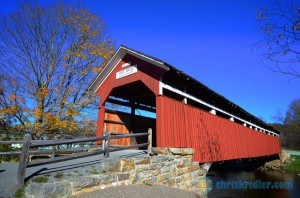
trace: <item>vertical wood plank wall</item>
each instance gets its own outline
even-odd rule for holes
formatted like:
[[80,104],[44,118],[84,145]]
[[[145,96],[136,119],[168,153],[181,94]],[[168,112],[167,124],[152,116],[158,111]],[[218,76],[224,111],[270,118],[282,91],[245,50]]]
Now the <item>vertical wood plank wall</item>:
[[201,162],[206,162],[228,160],[233,159],[255,157],[276,154],[280,153],[280,145],[279,138],[256,131],[242,125],[217,116],[178,101],[172,99],[165,96],[160,95],[156,96],[157,136],[157,145],[160,147],[191,147],[195,149],[195,160]]

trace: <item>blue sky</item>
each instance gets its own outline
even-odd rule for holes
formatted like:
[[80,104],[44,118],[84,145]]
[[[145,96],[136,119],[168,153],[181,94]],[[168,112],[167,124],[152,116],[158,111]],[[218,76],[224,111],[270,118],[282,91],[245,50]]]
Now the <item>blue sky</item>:
[[[253,44],[262,38],[256,27],[256,10],[262,7],[272,6],[273,0],[260,1],[248,0],[226,0],[205,1],[187,0],[183,1],[175,0],[170,1],[156,0],[147,1],[137,0],[122,0],[111,1],[92,0],[83,1],[88,8],[103,17],[111,35],[114,39],[117,47],[121,44],[158,58],[162,59],[172,65],[197,79],[201,82],[251,113],[263,119],[268,122],[272,122],[272,117],[280,109],[285,111],[292,100],[300,98],[300,79],[289,81],[290,77],[273,72],[261,64],[260,52],[254,49]],[[6,13],[18,7],[15,0],[6,1],[0,0],[0,13]],[[51,0],[47,0],[42,2],[48,4]]]

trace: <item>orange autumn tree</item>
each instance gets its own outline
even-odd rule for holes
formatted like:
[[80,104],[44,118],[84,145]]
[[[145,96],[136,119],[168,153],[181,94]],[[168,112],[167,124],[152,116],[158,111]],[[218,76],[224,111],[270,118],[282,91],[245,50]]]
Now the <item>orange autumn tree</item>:
[[82,6],[72,5],[59,1],[48,6],[43,6],[34,1],[26,1],[18,5],[17,11],[0,16],[0,125],[0,129],[13,128],[18,131],[29,131],[35,139],[50,138],[57,134],[68,134],[77,133],[88,128],[93,128],[95,124],[91,110],[97,107],[94,95],[86,90],[90,82],[102,68],[113,53],[113,43],[107,32],[103,19]]

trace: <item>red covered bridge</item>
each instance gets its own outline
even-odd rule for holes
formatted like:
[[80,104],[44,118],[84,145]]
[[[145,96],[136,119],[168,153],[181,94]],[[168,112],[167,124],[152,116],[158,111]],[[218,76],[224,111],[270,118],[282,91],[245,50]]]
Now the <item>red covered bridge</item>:
[[[280,145],[278,131],[232,102],[207,87],[195,79],[163,61],[123,46],[121,46],[88,89],[100,95],[100,105],[98,116],[97,136],[101,136],[106,131],[122,133],[136,133],[145,131],[149,128],[153,128],[153,146],[162,147],[190,147],[195,149],[195,160],[202,162],[207,162],[274,155],[280,153]],[[113,143],[127,145],[131,143],[128,139]],[[114,104],[118,105],[117,110],[111,110]]]

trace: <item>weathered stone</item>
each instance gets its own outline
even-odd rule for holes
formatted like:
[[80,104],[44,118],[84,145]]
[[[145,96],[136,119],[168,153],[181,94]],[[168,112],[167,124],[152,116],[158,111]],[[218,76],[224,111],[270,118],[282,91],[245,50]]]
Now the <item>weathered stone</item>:
[[156,184],[157,182],[157,177],[148,177],[150,178],[145,178],[141,180],[141,183],[144,184]]
[[162,182],[168,180],[170,178],[170,174],[168,173],[164,174],[162,174],[157,176],[157,182]]
[[173,160],[173,164],[183,164],[183,159],[182,158],[178,158]]
[[278,159],[276,160],[270,161],[265,163],[262,167],[259,168],[262,170],[266,170],[273,171],[282,170],[283,168],[281,161]]
[[183,168],[177,168],[177,175],[179,176],[184,174],[187,173],[187,168],[185,167]]
[[285,163],[290,161],[290,154],[289,154],[285,151],[281,150],[283,151],[279,154],[279,158],[281,163]]
[[183,157],[181,156],[169,155],[165,156],[167,157],[168,161],[173,161],[175,159]]
[[205,180],[205,177],[204,176],[201,176],[191,179],[191,182],[193,186],[198,187],[199,182]]
[[150,157],[146,157],[142,158],[134,158],[135,165],[141,165],[150,164]]
[[194,153],[194,149],[192,148],[168,148],[169,153],[173,154],[174,155],[193,155]]
[[99,184],[101,180],[101,178],[105,178],[108,176],[104,175],[100,175],[99,177],[95,177],[93,176],[89,177],[89,176],[84,177],[80,177],[70,182],[74,183],[73,184],[74,189],[75,187],[75,191],[77,189],[81,189],[95,186],[99,185]]
[[113,167],[117,166],[118,162],[118,160],[116,159],[104,159],[101,164],[101,168],[106,172],[110,171]]
[[183,183],[178,183],[177,185],[179,189],[181,189],[185,190],[189,187],[187,183],[185,182],[181,182]]
[[177,175],[177,169],[176,165],[172,165],[171,167],[170,165],[170,176],[172,177],[176,177]]
[[205,176],[207,173],[207,171],[203,169],[202,169],[197,170],[199,171],[200,176]]
[[202,169],[199,169],[190,173],[191,178],[195,178],[200,176],[204,176],[206,173],[206,171]]
[[130,184],[128,180],[123,180],[125,181],[120,181],[114,182],[113,181],[112,186],[125,186]]
[[102,163],[102,167],[104,171],[109,172],[127,172],[135,169],[134,159],[121,159],[117,160],[113,159],[114,160],[106,160]]
[[159,163],[167,161],[169,159],[168,156],[153,156],[151,161],[153,162],[151,163]]
[[169,166],[164,166],[161,168],[161,172],[162,174],[165,173],[169,173],[170,171],[170,166],[168,165]]
[[127,180],[129,179],[129,173],[118,173],[117,176],[118,177],[118,181]]
[[183,163],[188,163],[193,162],[193,155],[188,155],[186,156],[182,156],[183,160]]
[[163,185],[165,185],[173,187],[175,186],[176,182],[175,178],[170,178],[170,179],[163,181]]
[[197,178],[199,175],[199,171],[193,171],[195,172],[191,172],[190,175],[191,179]]
[[165,161],[167,162],[163,162],[161,165],[162,167],[165,166],[169,166],[173,164],[172,161]]
[[156,155],[161,154],[166,155],[164,154],[168,154],[168,152],[166,148],[160,147],[152,147],[152,153],[154,153]]
[[[193,155],[187,153],[193,153],[191,150],[172,148],[170,149],[171,155],[164,155],[140,158],[120,159],[105,159],[101,164],[102,170],[108,173],[94,175],[78,178],[69,182],[71,186],[71,191],[75,189],[81,189],[91,187],[105,188],[115,186],[134,184],[160,184],[173,187],[177,187],[190,190],[194,188],[196,189],[202,175],[205,175],[205,171],[201,169],[198,162],[193,162]],[[176,154],[180,152],[182,154]],[[30,197],[36,197],[35,195]]]
[[187,184],[188,188],[191,188],[192,187],[192,183],[190,179],[184,182]]
[[153,170],[160,169],[162,167],[161,163],[152,163],[150,164],[149,165],[149,170]]
[[193,165],[188,167],[187,168],[187,173],[190,173],[200,169],[200,166],[198,165]]
[[97,175],[94,175],[92,176],[100,179],[100,184],[108,184],[114,182],[115,182],[119,179],[118,178],[116,174],[101,174]]
[[156,176],[160,174],[161,174],[161,170],[159,169],[155,170],[148,171],[152,173],[152,176]]
[[143,179],[149,177],[156,176],[160,174],[160,170],[150,170],[148,171],[147,171],[136,173],[136,179]]
[[136,178],[136,173],[133,171],[131,171],[129,175],[129,183],[132,184],[135,182]]
[[65,182],[57,182],[53,183],[31,183],[26,187],[25,192],[25,197],[28,198],[58,198],[56,197],[64,198],[69,197],[72,193],[72,188],[71,183]]
[[179,164],[175,166],[179,169],[182,168],[183,168],[186,166],[183,164]]
[[136,165],[135,168],[136,172],[140,172],[148,170],[150,170],[150,166],[148,165]]
[[178,176],[176,179],[176,183],[181,183],[186,181],[190,179],[191,179],[190,174],[185,174],[181,176]]

